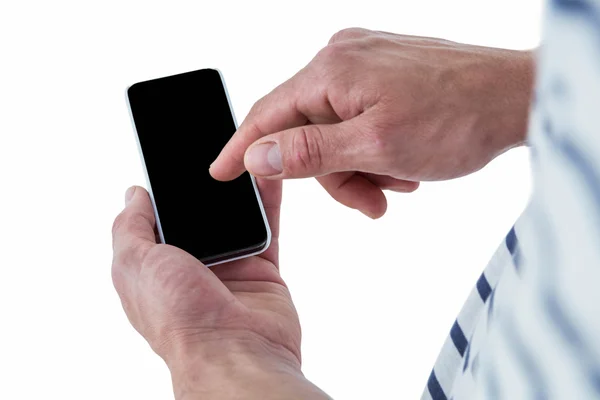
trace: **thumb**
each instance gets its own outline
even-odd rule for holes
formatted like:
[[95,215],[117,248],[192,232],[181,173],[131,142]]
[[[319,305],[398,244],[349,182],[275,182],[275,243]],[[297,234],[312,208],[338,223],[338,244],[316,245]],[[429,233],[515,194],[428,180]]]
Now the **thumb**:
[[266,136],[255,142],[245,152],[244,163],[247,170],[255,176],[277,178],[302,178],[319,176],[340,171],[358,169],[359,154],[358,135],[351,121],[345,121],[337,124],[306,125],[290,129]]
[[137,243],[141,240],[156,243],[156,239],[154,231],[155,223],[155,218],[149,194],[142,187],[133,186],[127,190],[125,197],[126,208],[115,218],[112,230],[113,236],[113,245],[116,252],[121,250],[126,251],[133,243]]

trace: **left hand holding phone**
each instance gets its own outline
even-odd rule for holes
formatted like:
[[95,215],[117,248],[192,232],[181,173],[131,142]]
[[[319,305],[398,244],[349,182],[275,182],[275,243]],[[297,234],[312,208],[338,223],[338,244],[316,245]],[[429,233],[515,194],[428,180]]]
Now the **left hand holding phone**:
[[299,320],[288,290],[279,273],[278,264],[278,226],[281,197],[281,182],[260,180],[258,184],[273,234],[273,245],[263,254],[205,269],[199,260],[184,251],[166,244],[157,244],[154,213],[148,193],[141,187],[129,188],[126,197],[126,207],[117,217],[113,226],[113,251],[112,278],[130,322],[168,366],[171,372],[176,399],[216,398],[221,399],[245,398],[250,399],[328,399],[328,396],[303,377],[301,369]]

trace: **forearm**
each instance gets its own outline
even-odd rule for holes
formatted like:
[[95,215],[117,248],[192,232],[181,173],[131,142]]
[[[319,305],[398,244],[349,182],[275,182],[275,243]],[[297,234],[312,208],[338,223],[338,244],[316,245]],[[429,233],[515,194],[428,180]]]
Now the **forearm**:
[[331,398],[303,376],[298,360],[283,349],[273,349],[263,343],[250,341],[236,341],[225,344],[218,344],[207,347],[182,349],[167,362],[172,375],[173,386],[176,400],[193,400],[209,398],[227,399],[258,399],[265,400],[288,399],[325,400]]

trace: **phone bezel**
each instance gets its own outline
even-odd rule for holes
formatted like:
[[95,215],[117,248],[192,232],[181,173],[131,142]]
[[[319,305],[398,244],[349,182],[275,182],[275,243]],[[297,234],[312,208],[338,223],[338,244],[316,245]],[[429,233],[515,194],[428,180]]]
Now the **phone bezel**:
[[[260,254],[268,249],[271,243],[272,235],[269,223],[255,177],[250,174],[250,177],[263,219],[267,234],[266,242],[257,244],[258,247],[253,247],[236,250],[218,255],[209,258],[207,262],[200,260],[205,266],[209,267],[253,256]],[[142,165],[146,182],[146,185],[152,205],[160,241],[161,243],[166,244],[152,189],[144,157],[134,119],[129,98],[129,89],[136,84],[133,84],[125,89],[125,96],[130,119],[133,129],[139,155]],[[230,112],[236,128],[239,126],[233,109],[230,97],[222,72],[216,68],[204,68],[204,69],[186,72],[186,73],[195,72],[203,70],[213,70],[218,72],[222,86],[225,92]],[[176,74],[153,79],[167,78],[181,74]],[[136,83],[142,83],[147,81],[141,81]]]

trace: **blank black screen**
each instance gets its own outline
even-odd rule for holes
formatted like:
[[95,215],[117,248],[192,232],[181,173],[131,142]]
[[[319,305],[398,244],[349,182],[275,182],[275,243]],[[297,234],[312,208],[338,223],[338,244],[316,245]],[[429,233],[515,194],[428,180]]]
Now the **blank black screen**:
[[218,182],[209,175],[209,167],[236,129],[220,74],[217,70],[206,69],[133,84],[128,91],[130,105],[163,233],[165,242],[185,250],[204,262],[214,262],[237,255],[247,254],[262,248],[267,240],[267,231],[251,178],[247,172],[231,182]]

